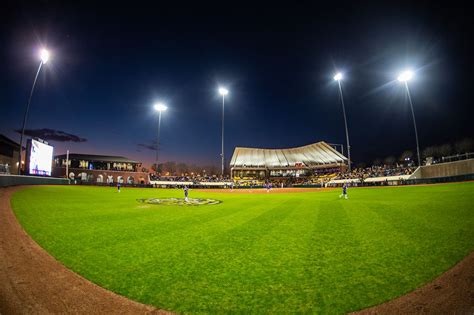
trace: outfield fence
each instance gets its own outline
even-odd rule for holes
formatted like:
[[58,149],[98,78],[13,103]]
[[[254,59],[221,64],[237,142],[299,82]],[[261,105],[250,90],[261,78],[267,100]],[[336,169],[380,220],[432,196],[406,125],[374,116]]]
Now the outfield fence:
[[474,174],[468,174],[466,175],[449,176],[445,177],[428,178],[414,179],[406,180],[404,184],[410,185],[423,184],[429,184],[442,183],[455,182],[470,181],[474,180]]
[[69,184],[69,180],[64,178],[44,177],[35,176],[13,175],[8,175],[0,174],[0,187],[4,187],[22,185],[60,185]]

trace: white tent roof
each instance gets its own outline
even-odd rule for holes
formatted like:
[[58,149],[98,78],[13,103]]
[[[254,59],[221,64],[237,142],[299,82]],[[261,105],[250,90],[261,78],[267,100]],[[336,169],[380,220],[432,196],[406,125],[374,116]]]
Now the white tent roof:
[[266,149],[250,148],[236,147],[231,160],[230,166],[234,168],[241,168],[245,167],[250,168],[270,168],[293,167],[302,162],[303,166],[310,167],[329,164],[341,164],[346,162],[347,158],[326,143],[322,141],[317,143],[295,148],[281,149]]

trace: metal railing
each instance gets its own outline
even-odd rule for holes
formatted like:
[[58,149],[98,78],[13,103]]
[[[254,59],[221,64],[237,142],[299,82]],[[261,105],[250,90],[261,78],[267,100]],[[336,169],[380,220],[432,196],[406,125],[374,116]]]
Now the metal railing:
[[462,160],[466,160],[472,158],[474,158],[474,152],[469,152],[471,153],[458,154],[444,157],[440,157],[442,158],[436,163],[443,163],[457,161]]

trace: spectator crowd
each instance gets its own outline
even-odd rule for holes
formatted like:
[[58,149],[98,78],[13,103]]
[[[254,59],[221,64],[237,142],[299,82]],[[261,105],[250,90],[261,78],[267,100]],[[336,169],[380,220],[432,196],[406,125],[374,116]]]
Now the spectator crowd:
[[415,167],[399,165],[382,165],[378,166],[374,166],[363,168],[356,168],[349,172],[342,172],[338,174],[334,179],[359,179],[363,180],[367,178],[382,177],[394,176],[409,175],[413,173],[416,168]]

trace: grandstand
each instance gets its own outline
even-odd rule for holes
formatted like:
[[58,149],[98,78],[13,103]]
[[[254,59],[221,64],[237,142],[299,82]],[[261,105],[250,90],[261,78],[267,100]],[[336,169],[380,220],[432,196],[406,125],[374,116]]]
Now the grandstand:
[[339,172],[347,167],[347,158],[325,142],[319,142],[300,147],[283,149],[268,149],[237,147],[235,149],[230,163],[231,171],[231,177],[235,179],[264,179],[280,177],[287,178],[294,178],[310,176],[316,174],[314,173],[329,171],[333,173]]

